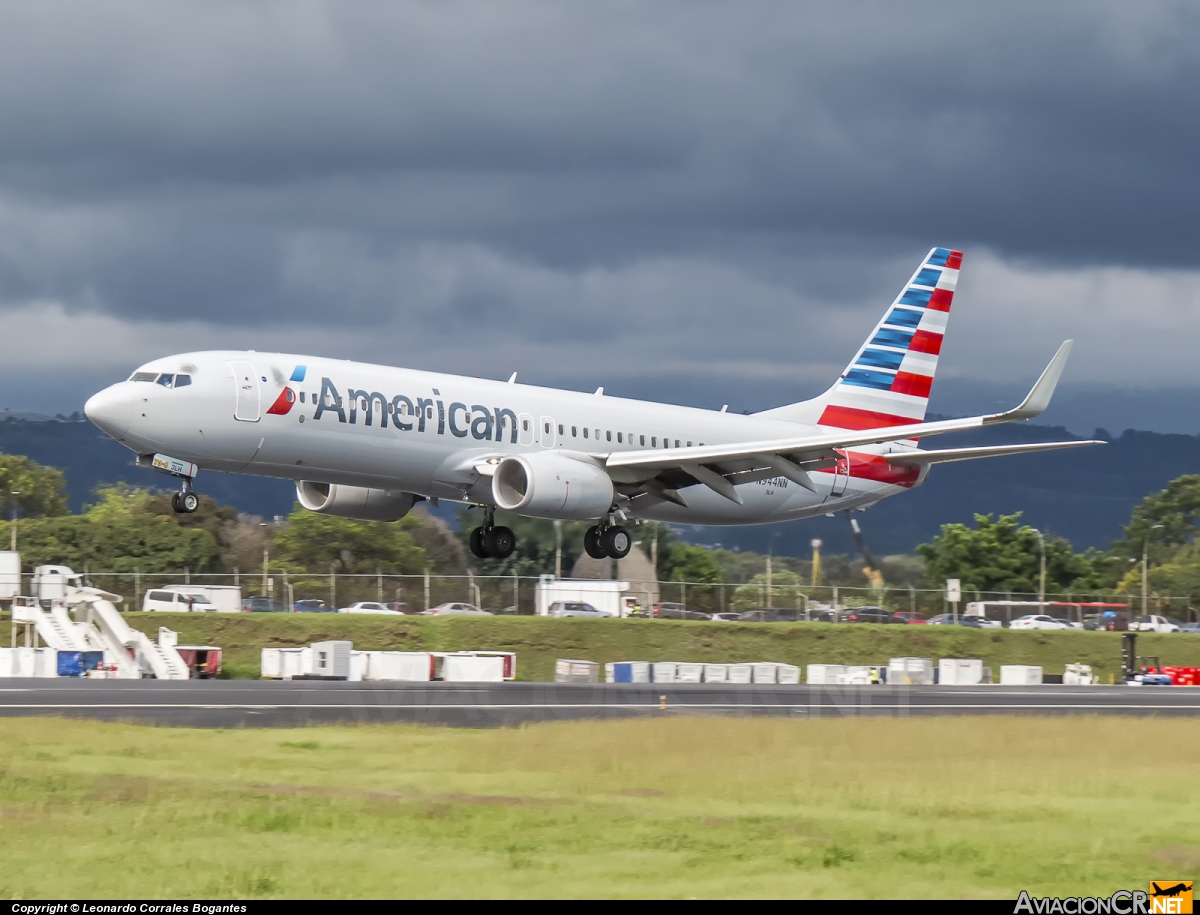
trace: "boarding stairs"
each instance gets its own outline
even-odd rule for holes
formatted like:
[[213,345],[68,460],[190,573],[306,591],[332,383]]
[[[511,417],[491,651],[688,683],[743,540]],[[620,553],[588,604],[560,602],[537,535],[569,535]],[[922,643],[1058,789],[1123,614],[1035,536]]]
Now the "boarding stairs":
[[142,632],[128,625],[114,604],[122,597],[94,588],[83,588],[68,596],[67,601],[76,606],[76,615],[83,618],[76,626],[85,625],[102,641],[107,658],[111,654],[118,665],[118,676],[136,678],[146,675],[165,680],[186,680],[190,678],[190,670],[169,639],[161,638],[158,643]]

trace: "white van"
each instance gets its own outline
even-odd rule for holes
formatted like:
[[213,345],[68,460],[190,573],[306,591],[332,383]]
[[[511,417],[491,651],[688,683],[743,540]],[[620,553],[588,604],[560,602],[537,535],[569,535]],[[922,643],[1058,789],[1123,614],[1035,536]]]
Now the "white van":
[[[186,610],[187,597],[192,597],[193,610],[207,612],[218,612],[218,614],[241,614],[241,588],[235,585],[164,585],[146,592],[142,606],[142,610]],[[150,593],[160,594],[167,591],[183,595],[185,606],[158,606],[158,604],[174,604],[180,602],[167,598],[156,598],[154,607],[149,605]]]
[[214,612],[218,609],[202,594],[163,589],[153,589],[147,591],[144,597],[142,608],[144,612],[158,611],[163,612]]

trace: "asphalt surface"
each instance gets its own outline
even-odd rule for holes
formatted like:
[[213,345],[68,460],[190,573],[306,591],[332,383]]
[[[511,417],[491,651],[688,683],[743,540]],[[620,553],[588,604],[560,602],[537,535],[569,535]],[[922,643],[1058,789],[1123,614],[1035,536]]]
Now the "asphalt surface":
[[409,722],[469,727],[514,725],[528,722],[682,715],[726,715],[813,718],[1004,714],[1058,714],[1200,715],[1200,688],[1048,685],[1035,687],[765,686],[713,684],[599,684],[510,683],[502,684],[420,683],[405,684],[333,681],[140,681],[7,679],[0,682],[0,717],[61,716],[187,727],[289,727],[313,724]]

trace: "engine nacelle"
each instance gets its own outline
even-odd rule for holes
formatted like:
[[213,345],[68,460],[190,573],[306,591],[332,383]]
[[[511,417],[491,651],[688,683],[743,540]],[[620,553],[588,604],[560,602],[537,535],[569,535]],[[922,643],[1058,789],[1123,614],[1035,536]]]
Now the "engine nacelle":
[[492,480],[493,497],[499,507],[527,516],[579,520],[597,520],[606,514],[613,504],[614,492],[612,481],[601,467],[551,452],[537,452],[509,457],[502,460],[497,467]]
[[303,481],[297,481],[296,486],[297,497],[302,507],[314,512],[341,517],[379,521],[396,521],[405,516],[412,508],[416,500],[416,495],[406,492]]

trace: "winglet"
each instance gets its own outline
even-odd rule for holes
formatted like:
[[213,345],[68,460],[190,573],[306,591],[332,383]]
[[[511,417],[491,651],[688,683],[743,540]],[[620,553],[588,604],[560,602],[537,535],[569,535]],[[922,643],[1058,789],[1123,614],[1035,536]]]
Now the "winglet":
[[1004,423],[1030,419],[1041,414],[1048,406],[1072,349],[1074,340],[1067,340],[1060,347],[1029,393],[1020,405],[1014,409],[1000,414],[990,415],[983,418],[983,424]]

